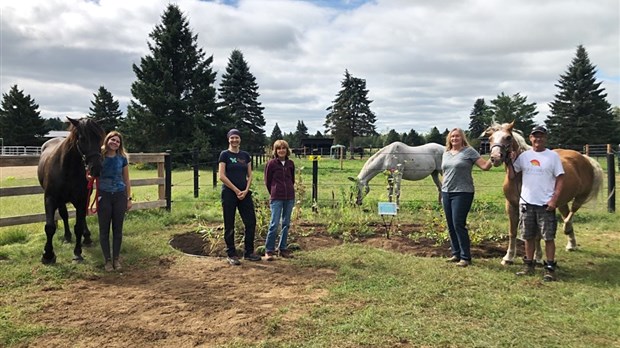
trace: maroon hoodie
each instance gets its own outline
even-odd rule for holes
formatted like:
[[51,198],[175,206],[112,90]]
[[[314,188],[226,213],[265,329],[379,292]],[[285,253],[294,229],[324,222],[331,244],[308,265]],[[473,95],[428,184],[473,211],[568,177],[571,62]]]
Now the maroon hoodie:
[[264,176],[265,184],[270,195],[270,200],[288,200],[295,199],[294,185],[295,181],[295,166],[293,161],[287,158],[283,164],[279,159],[275,158],[269,161],[265,167]]

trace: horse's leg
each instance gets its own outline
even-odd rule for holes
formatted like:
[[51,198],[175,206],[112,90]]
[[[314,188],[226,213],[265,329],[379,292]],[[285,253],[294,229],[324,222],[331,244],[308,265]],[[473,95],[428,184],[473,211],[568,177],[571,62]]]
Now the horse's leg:
[[46,242],[43,255],[42,254],[41,262],[44,264],[54,264],[56,261],[56,256],[53,250],[53,238],[56,231],[56,227],[55,212],[57,208],[55,201],[51,197],[45,196],[44,201],[46,217],[45,231],[46,235]]
[[442,198],[441,191],[441,182],[439,179],[439,172],[440,171],[436,170],[431,173],[431,176],[438,190],[438,202],[441,203],[441,196]]
[[509,242],[506,255],[503,258],[501,262],[502,265],[509,265],[514,263],[514,259],[516,256],[516,250],[517,232],[519,215],[518,206],[511,205],[509,201],[506,201],[505,208],[509,218]]
[[69,226],[68,215],[66,204],[60,204],[58,207],[58,211],[61,218],[63,222],[64,230],[64,242],[69,243],[71,243],[72,239],[71,231]]
[[85,202],[82,204],[78,203],[76,207],[76,223],[74,229],[76,237],[76,241],[74,251],[74,256],[73,260],[79,263],[83,261],[82,252],[82,236],[86,225],[85,218],[86,214],[85,207]]
[[564,205],[557,207],[563,219],[564,225],[563,231],[567,238],[567,242],[566,249],[568,251],[573,251],[577,249],[577,243],[575,238],[574,231],[572,223],[572,216],[574,215],[575,207],[573,203],[573,210],[569,211],[568,203]]
[[544,264],[543,259],[543,250],[541,246],[541,239],[539,235],[535,240],[535,247],[534,260],[536,265],[541,266]]
[[85,223],[84,226],[83,239],[84,237],[82,244],[87,247],[93,246],[92,245],[91,233],[88,227],[87,223]]

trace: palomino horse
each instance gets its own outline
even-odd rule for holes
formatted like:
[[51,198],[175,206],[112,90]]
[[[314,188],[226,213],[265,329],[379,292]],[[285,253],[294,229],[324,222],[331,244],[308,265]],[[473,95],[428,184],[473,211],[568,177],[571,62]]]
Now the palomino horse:
[[[430,175],[438,189],[440,196],[441,183],[439,179],[439,174],[441,173],[442,157],[445,150],[444,146],[435,143],[431,143],[419,146],[409,146],[401,142],[395,142],[382,148],[368,159],[356,178],[348,177],[351,180],[357,183],[357,195],[356,204],[360,205],[365,194],[369,192],[368,182],[377,175],[387,170],[396,170],[400,163],[401,169],[402,179],[415,181],[423,179]],[[400,192],[399,182],[397,182],[396,193]]]
[[[82,252],[82,235],[86,227],[86,218],[88,200],[87,173],[93,177],[98,177],[101,171],[102,163],[101,146],[105,135],[103,130],[93,119],[85,119],[75,120],[67,118],[72,123],[69,136],[63,140],[51,139],[43,145],[38,167],[38,179],[44,191],[44,198],[46,218],[45,229],[47,240],[41,261],[45,264],[55,263],[56,256],[53,250],[53,237],[56,231],[55,213],[57,209],[66,224],[67,215],[66,204],[72,203],[76,211],[76,223],[74,227],[76,238],[74,253],[74,261],[83,261]],[[70,232],[65,225],[65,239],[70,239]]]
[[[559,149],[555,150],[559,154],[565,172],[563,189],[557,202],[557,206],[564,223],[564,232],[567,236],[568,241],[565,250],[573,250],[577,248],[572,222],[572,217],[581,206],[596,196],[601,189],[603,178],[603,173],[602,169],[596,160],[572,150]],[[491,160],[494,166],[507,163],[511,152],[516,152],[516,156],[531,148],[526,142],[522,135],[513,130],[514,123],[506,123],[501,125],[493,124],[485,131],[485,135],[489,137],[489,142],[491,146]],[[516,255],[516,241],[519,216],[519,203],[521,188],[521,173],[517,173],[514,179],[510,180],[506,168],[506,175],[504,180],[503,189],[506,200],[506,210],[509,216],[509,243],[507,252],[502,260],[502,264],[512,264]],[[536,259],[538,263],[542,258],[542,251],[539,240],[536,244]],[[572,200],[572,206],[568,206]]]

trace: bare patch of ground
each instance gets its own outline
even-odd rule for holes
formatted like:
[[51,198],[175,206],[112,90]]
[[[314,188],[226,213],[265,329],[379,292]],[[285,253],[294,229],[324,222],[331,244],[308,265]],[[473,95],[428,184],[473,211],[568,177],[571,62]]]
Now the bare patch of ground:
[[[275,336],[298,318],[306,314],[326,296],[324,285],[335,280],[335,272],[328,269],[300,269],[287,260],[279,258],[272,262],[255,262],[243,261],[241,266],[229,266],[222,257],[189,257],[180,253],[175,256],[162,257],[155,264],[133,265],[121,272],[94,274],[91,279],[76,281],[61,287],[50,287],[39,293],[30,294],[30,301],[38,301],[42,297],[49,299],[38,313],[32,316],[33,323],[52,328],[50,332],[28,344],[28,347],[208,347],[230,343],[236,339],[257,341],[269,336]],[[376,226],[377,235],[352,241],[397,252],[430,257],[449,256],[447,243],[437,246],[433,241],[421,239],[415,240],[405,235],[395,235],[387,239],[381,226]],[[295,241],[304,251],[340,245],[342,240],[330,237],[321,226],[311,224],[303,228],[311,228],[313,234],[301,237],[298,232]],[[186,253],[199,255],[210,249],[199,233],[190,232],[174,236],[170,244]],[[490,243],[472,249],[475,258],[502,256],[503,250],[497,245]],[[414,225],[404,227],[411,231],[420,230]],[[296,337],[286,337],[286,342],[293,342]]]

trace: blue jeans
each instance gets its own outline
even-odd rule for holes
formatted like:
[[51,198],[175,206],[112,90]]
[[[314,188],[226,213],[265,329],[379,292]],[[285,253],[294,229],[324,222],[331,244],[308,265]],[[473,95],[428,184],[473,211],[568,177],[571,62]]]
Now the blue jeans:
[[451,245],[452,255],[467,261],[471,260],[470,245],[470,240],[466,224],[466,220],[474,198],[474,193],[466,192],[442,192],[442,202],[448,226]]
[[292,199],[290,200],[273,200],[270,202],[271,214],[270,222],[265,247],[266,252],[273,252],[275,249],[275,240],[279,224],[281,219],[282,225],[281,234],[278,248],[281,250],[287,250],[287,240],[292,211],[296,200]]

